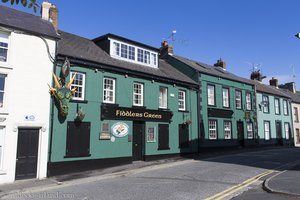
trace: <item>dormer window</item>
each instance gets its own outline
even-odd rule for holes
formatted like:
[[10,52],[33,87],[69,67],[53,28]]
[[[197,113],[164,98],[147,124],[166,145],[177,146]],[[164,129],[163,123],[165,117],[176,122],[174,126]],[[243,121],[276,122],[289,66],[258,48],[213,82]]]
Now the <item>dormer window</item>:
[[112,48],[110,52],[112,57],[119,59],[124,60],[135,63],[157,68],[158,66],[157,67],[158,62],[157,61],[158,53],[153,51],[136,46],[132,45],[122,42],[110,39]]

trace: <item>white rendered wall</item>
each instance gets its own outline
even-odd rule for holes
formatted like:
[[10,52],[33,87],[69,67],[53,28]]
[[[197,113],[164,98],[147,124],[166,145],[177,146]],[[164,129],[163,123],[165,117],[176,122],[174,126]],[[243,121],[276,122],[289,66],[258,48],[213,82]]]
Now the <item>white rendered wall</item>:
[[[296,122],[295,119],[295,112],[294,107],[297,107],[298,111],[298,116],[300,121],[300,104],[292,103],[292,110],[293,116],[292,114],[293,120],[294,136],[294,143],[296,147],[300,147],[300,143],[299,140],[300,138],[298,138],[297,139],[296,133],[296,129],[299,129],[300,131],[300,122]],[[296,140],[298,139],[298,141]]]

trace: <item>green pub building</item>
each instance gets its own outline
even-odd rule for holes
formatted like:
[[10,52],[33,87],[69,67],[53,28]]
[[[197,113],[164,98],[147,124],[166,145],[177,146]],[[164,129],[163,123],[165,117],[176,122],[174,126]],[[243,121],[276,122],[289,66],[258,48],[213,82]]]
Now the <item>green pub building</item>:
[[200,148],[235,147],[257,145],[257,139],[256,130],[255,95],[254,85],[250,80],[239,77],[227,71],[225,62],[220,59],[214,66],[211,66],[203,63],[178,56],[173,55],[168,44],[163,43],[161,48],[165,50],[163,54],[168,63],[169,63],[200,84],[200,89],[198,95],[198,111]]
[[[159,56],[159,49],[134,41],[112,34],[108,34],[92,40],[61,31],[61,39],[58,43],[57,65],[55,71],[58,82],[71,82],[70,86],[74,93],[68,105],[67,115],[63,116],[58,102],[53,98],[52,114],[51,118],[52,124],[49,155],[49,168],[50,174],[64,173],[69,169],[76,170],[83,166],[90,168],[120,163],[129,163],[135,160],[147,160],[161,157],[198,152],[197,96],[198,84],[182,73],[174,68]],[[71,65],[69,75],[64,78],[61,74],[67,74],[63,64],[67,57]],[[70,81],[74,76],[74,82]]]

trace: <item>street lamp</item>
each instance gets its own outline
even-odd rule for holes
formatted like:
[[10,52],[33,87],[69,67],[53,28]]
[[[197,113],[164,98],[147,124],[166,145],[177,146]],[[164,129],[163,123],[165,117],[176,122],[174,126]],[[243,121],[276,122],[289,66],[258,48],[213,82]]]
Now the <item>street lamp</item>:
[[298,37],[296,38],[300,39],[300,32],[296,34],[295,37]]

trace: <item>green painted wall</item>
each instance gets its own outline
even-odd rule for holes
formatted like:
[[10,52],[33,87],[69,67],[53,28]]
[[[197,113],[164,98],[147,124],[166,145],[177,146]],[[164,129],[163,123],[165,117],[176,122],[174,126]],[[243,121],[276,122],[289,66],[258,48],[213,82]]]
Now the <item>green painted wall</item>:
[[[293,142],[293,132],[291,112],[291,104],[289,100],[285,98],[268,94],[259,92],[258,91],[256,95],[257,101],[257,113],[258,129],[258,133],[260,140],[259,139],[260,144],[276,144],[278,143],[277,138],[278,138],[276,134],[276,121],[280,121],[281,122],[281,126],[283,142],[285,144],[292,144]],[[264,121],[269,121],[270,123],[270,140],[266,140],[265,138],[264,125]],[[264,114],[263,110],[263,106],[262,101],[263,96],[267,96],[269,99],[269,112]],[[286,140],[286,136],[284,130],[284,123],[290,123],[291,135],[289,140]],[[280,102],[280,114],[275,114],[275,98],[278,98]],[[283,100],[287,100],[288,104],[288,115],[284,115],[283,112]]]
[[[149,143],[145,140],[144,155],[151,155],[182,153],[179,147],[178,125],[183,123],[189,119],[193,122],[189,126],[189,138],[191,142],[190,148],[183,150],[187,152],[196,152],[198,148],[196,143],[198,135],[197,120],[197,95],[196,91],[170,84],[162,83],[154,81],[128,76],[107,72],[97,71],[79,66],[72,66],[71,71],[78,71],[86,74],[85,79],[85,100],[88,102],[70,102],[69,107],[69,113],[67,117],[63,122],[59,120],[57,107],[54,108],[54,121],[52,141],[52,145],[51,162],[72,161],[77,160],[128,157],[132,157],[132,143],[130,139],[133,125],[132,121],[124,121],[129,127],[129,135],[122,138],[116,138],[115,142],[108,140],[100,140],[99,136],[101,128],[101,123],[108,122],[110,127],[115,123],[121,121],[111,120],[101,121],[100,115],[103,96],[103,78],[106,77],[114,78],[116,81],[116,103],[121,107],[132,107],[133,91],[133,82],[144,83],[144,106],[148,109],[153,109],[158,110],[159,102],[159,87],[162,86],[168,88],[168,109],[173,112],[172,122],[169,125],[169,142],[170,150],[158,150],[158,122],[146,122],[145,126],[152,126],[156,127],[156,142]],[[86,114],[83,122],[91,122],[90,139],[90,157],[65,158],[67,125],[67,121],[74,121],[77,109],[77,105]],[[186,108],[188,112],[178,112],[178,89],[186,90]],[[59,65],[57,69],[57,74],[61,73]],[[165,122],[160,123],[164,124]]]

